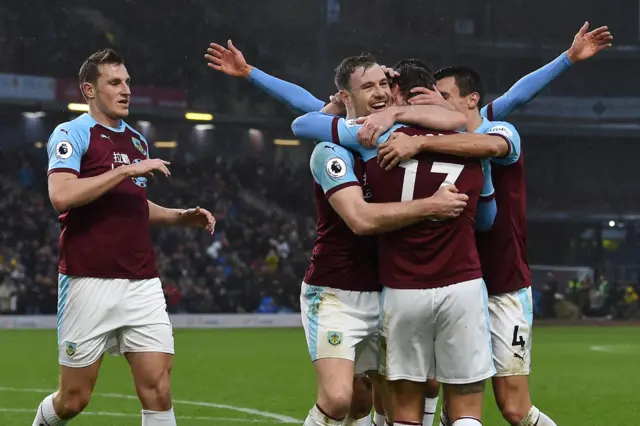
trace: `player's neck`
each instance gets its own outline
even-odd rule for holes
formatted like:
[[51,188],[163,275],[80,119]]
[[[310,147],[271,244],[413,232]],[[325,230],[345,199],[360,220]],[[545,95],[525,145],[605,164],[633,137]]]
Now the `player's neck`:
[[121,124],[121,119],[113,119],[107,116],[96,108],[92,108],[90,105],[89,112],[90,116],[98,123],[104,126],[112,128],[119,128]]
[[483,119],[478,110],[474,110],[470,111],[467,115],[467,132],[474,132],[481,126]]

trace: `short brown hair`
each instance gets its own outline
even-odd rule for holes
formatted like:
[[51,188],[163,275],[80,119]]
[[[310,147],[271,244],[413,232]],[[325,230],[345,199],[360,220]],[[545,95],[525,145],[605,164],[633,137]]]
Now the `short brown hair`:
[[370,54],[361,54],[363,55],[349,57],[345,58],[335,69],[335,76],[334,81],[338,89],[350,89],[349,85],[350,77],[356,69],[363,67],[365,71],[369,68],[377,63],[374,57]]
[[100,74],[99,65],[110,64],[120,65],[124,64],[124,60],[122,56],[113,49],[107,48],[96,52],[86,59],[80,68],[79,73],[79,82],[81,86],[85,82],[93,84],[96,84]]
[[416,87],[424,87],[432,91],[436,83],[436,81],[429,67],[421,61],[417,59],[406,59],[398,62],[393,68],[399,75],[393,79],[392,84],[397,85],[400,93],[405,99],[409,99],[417,94],[410,91]]

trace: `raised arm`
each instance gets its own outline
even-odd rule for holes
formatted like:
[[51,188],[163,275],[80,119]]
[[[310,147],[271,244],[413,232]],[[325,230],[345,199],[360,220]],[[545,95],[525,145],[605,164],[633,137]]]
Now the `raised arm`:
[[255,85],[277,100],[300,112],[320,111],[325,106],[324,102],[318,99],[305,89],[301,87],[270,75],[248,64],[241,51],[234,46],[231,40],[228,41],[228,48],[215,43],[211,43],[204,58],[208,61],[208,67],[234,77],[240,77],[248,79],[251,83]]
[[518,80],[506,93],[482,108],[482,114],[490,120],[503,120],[516,109],[521,107],[532,100],[553,81],[578,62],[591,58],[600,52],[610,47],[613,37],[606,26],[600,27],[588,33],[589,24],[587,21],[575,36],[572,46],[565,52],[548,64]]

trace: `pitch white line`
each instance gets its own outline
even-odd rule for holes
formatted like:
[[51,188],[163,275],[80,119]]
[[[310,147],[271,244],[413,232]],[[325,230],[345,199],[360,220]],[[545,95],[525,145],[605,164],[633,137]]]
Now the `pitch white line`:
[[[268,423],[273,424],[273,421],[266,419],[254,419],[232,418],[217,417],[195,416],[178,416],[178,420],[192,420],[213,421],[217,421],[249,423]],[[140,418],[140,414],[134,414],[114,412],[97,412],[83,411],[81,416],[102,416],[117,417]],[[35,413],[35,408],[28,409],[18,408],[8,408],[0,407],[0,412],[25,413]]]
[[[179,404],[224,409],[243,413],[247,414],[251,414],[275,420],[281,423],[296,424],[300,424],[304,422],[303,420],[299,420],[289,416],[268,412],[247,408],[239,407],[223,404],[219,404],[207,402],[184,400],[173,400],[174,404]],[[5,387],[0,387],[0,391],[35,393],[50,393],[55,392],[55,390],[47,389],[40,389]],[[96,393],[93,395],[98,396],[123,399],[130,399],[137,400],[137,396],[112,393]]]

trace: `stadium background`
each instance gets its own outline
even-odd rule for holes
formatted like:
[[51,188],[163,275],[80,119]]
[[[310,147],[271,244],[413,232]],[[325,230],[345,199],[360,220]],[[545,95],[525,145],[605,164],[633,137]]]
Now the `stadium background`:
[[[0,328],[32,327],[26,318],[56,314],[58,223],[46,191],[46,140],[56,124],[76,117],[82,100],[75,80],[84,57],[103,47],[113,47],[123,54],[134,83],[130,123],[148,138],[154,156],[172,161],[172,178],[158,178],[149,186],[149,198],[160,205],[183,207],[202,205],[217,217],[217,235],[182,229],[153,230],[169,310],[173,313],[207,314],[290,313],[299,312],[299,289],[315,235],[315,217],[308,161],[312,146],[293,137],[288,126],[296,115],[241,79],[234,79],[208,69],[203,58],[208,42],[232,39],[252,66],[301,85],[323,100],[333,93],[332,69],[343,57],[369,51],[388,66],[405,57],[419,57],[435,69],[449,64],[468,64],[480,73],[490,100],[505,92],[515,81],[566,51],[583,21],[609,26],[615,36],[614,47],[586,63],[575,66],[532,102],[509,118],[522,135],[527,175],[529,258],[533,268],[537,330],[533,392],[561,424],[598,424],[604,418],[622,425],[638,409],[626,402],[633,390],[611,379],[631,374],[633,356],[640,352],[636,328],[601,328],[596,326],[640,319],[638,278],[640,169],[636,163],[640,89],[636,77],[640,62],[640,33],[638,1],[620,0],[614,6],[594,1],[508,0],[435,2],[342,0],[198,1],[112,1],[108,4],[84,1],[4,0],[0,6],[0,315]],[[301,330],[211,330],[177,330],[176,399],[186,401],[178,410],[186,424],[278,422],[303,418],[313,399],[314,385]],[[48,330],[1,330],[0,417],[4,425],[23,424],[39,399],[36,390],[55,386],[55,332]],[[135,401],[97,397],[79,424],[135,424]],[[99,391],[125,395],[133,394],[122,365],[100,381]],[[590,407],[578,410],[567,398],[581,392]],[[580,369],[591,368],[589,381],[606,387],[591,393]],[[591,325],[587,328],[542,328],[549,323]],[[187,111],[211,114],[211,119],[186,120]],[[255,412],[218,407],[215,403],[252,408]],[[488,419],[499,420],[491,404],[487,403]],[[30,315],[20,322],[13,315]]]

